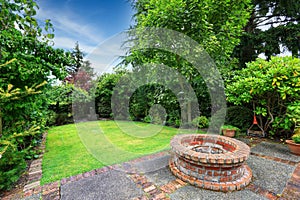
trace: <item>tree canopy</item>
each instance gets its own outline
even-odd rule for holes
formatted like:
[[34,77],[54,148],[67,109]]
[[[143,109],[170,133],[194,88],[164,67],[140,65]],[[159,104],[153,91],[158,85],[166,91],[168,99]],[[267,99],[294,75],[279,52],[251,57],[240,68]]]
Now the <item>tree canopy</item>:
[[239,59],[241,67],[244,67],[247,62],[253,61],[257,58],[259,54],[264,54],[269,60],[271,56],[273,56],[290,51],[294,57],[300,57],[300,0],[252,0],[254,6],[249,20],[244,28],[245,32],[243,34],[240,45],[236,49],[234,55]]
[[0,5],[0,92],[0,170],[0,190],[9,188],[13,182],[17,181],[20,174],[25,167],[24,159],[32,157],[35,153],[31,148],[39,143],[39,135],[45,131],[45,127],[48,117],[48,101],[44,91],[50,87],[53,79],[58,79],[63,80],[66,75],[65,67],[71,63],[70,54],[61,49],[56,49],[51,46],[51,40],[54,36],[52,31],[52,25],[48,19],[43,23],[39,23],[35,17],[38,6],[35,1],[31,0],[22,1],[18,0],[13,1],[1,0]]
[[[136,44],[141,43],[145,35],[145,29],[151,31],[146,27],[152,27],[168,29],[185,35],[197,42],[213,59],[217,66],[222,71],[228,71],[231,61],[230,57],[234,48],[239,42],[239,37],[242,33],[242,29],[246,24],[249,17],[251,9],[250,0],[244,1],[228,0],[230,1],[216,1],[206,0],[202,1],[194,0],[178,0],[174,1],[164,0],[140,0],[131,2],[136,12],[134,16],[135,24],[132,28],[135,31],[131,38]],[[129,50],[128,55],[124,57],[123,63],[133,66],[133,71],[137,71],[145,65],[142,64],[149,63],[164,64],[178,72],[178,78],[182,93],[184,89],[183,84],[185,78],[197,93],[198,102],[194,102],[200,104],[202,114],[209,116],[211,109],[209,96],[205,82],[198,71],[184,58],[174,53],[157,48],[139,49],[134,47]],[[192,101],[188,100],[187,104],[184,104],[185,108],[181,109],[181,115],[189,124],[195,116],[192,113]],[[161,41],[164,42],[169,42],[174,49],[180,48],[180,41],[175,41],[170,39],[170,41]],[[161,99],[168,101],[173,98],[169,95],[164,94],[165,90],[161,90]],[[189,49],[185,54],[191,54],[196,49]],[[162,29],[161,32],[167,34]],[[151,35],[151,32],[147,34]]]

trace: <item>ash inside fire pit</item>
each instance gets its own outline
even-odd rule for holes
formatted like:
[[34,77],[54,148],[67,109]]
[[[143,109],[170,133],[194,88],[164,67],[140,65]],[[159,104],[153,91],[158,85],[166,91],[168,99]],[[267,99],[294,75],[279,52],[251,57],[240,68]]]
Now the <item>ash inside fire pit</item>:
[[202,145],[191,146],[193,147],[191,149],[194,151],[202,153],[215,154],[222,154],[227,152],[224,148],[223,150],[223,146],[221,145],[210,143],[206,143]]

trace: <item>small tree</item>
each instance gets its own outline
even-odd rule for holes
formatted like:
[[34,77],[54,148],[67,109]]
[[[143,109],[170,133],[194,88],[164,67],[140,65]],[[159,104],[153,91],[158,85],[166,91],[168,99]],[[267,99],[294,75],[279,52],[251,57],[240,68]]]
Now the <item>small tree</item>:
[[271,57],[271,61],[266,61],[262,59],[258,59],[254,62],[248,63],[246,68],[236,72],[232,80],[228,81],[226,89],[227,99],[229,102],[238,105],[248,104],[253,105],[253,111],[258,117],[259,124],[263,127],[264,131],[268,131],[272,135],[291,130],[293,127],[292,119],[289,117],[287,108],[296,102],[300,102],[300,59],[289,57]]
[[72,57],[72,65],[66,67],[66,69],[68,73],[67,78],[66,76],[65,81],[71,84],[75,84],[75,86],[85,90],[87,91],[92,87],[93,83],[93,78],[95,75],[94,70],[91,66],[91,65],[90,61],[86,60],[84,60],[84,53],[80,50],[78,41],[75,45],[75,46],[71,53]]
[[[20,148],[20,145],[25,137],[35,135],[39,133],[40,126],[34,124],[29,127],[25,129],[18,129],[7,127],[4,131],[2,121],[3,115],[2,108],[8,104],[13,103],[19,103],[23,101],[27,96],[31,95],[35,95],[40,93],[39,88],[46,84],[46,81],[38,85],[30,87],[25,86],[24,89],[14,87],[12,84],[8,84],[7,88],[0,87],[0,168],[1,166],[0,175],[0,190],[5,189],[9,189],[14,182],[17,181],[22,171],[25,169],[26,165],[23,155],[25,150],[31,148],[31,145],[25,148]],[[0,65],[0,68],[10,64],[17,59],[14,59],[4,64]],[[23,123],[23,121],[16,121],[15,127]]]
[[0,89],[0,134],[2,135],[0,139],[0,154],[2,157],[0,160],[0,190],[8,188],[18,179],[21,173],[21,168],[25,168],[26,164],[24,160],[32,158],[30,149],[37,145],[40,140],[41,133],[45,131],[45,127],[48,115],[48,104],[47,97],[44,92],[51,87],[51,76],[61,80],[66,76],[65,71],[65,66],[70,64],[70,55],[61,49],[54,49],[50,44],[51,39],[54,38],[52,25],[48,19],[43,23],[37,20],[35,16],[39,5],[33,0],[19,1],[6,1],[0,2]]
[[66,67],[66,69],[69,74],[69,76],[74,77],[74,76],[78,71],[82,65],[83,64],[83,60],[84,54],[80,49],[79,47],[79,43],[77,42],[76,41],[74,49],[72,50],[71,55],[73,59],[73,61],[72,65]]

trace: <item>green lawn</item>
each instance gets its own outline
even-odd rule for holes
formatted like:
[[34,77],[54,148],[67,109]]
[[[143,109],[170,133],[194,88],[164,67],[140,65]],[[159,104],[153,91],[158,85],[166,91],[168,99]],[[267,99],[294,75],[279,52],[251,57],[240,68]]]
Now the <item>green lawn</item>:
[[[121,121],[117,123],[113,121],[97,121],[93,122],[87,122],[54,127],[49,130],[46,143],[46,151],[43,158],[43,176],[40,184],[52,182],[67,177],[105,166],[126,161],[149,154],[169,149],[170,139],[175,135],[182,132],[175,128],[150,124],[133,122],[135,123],[125,122]],[[183,132],[191,132],[188,130],[184,130]]]

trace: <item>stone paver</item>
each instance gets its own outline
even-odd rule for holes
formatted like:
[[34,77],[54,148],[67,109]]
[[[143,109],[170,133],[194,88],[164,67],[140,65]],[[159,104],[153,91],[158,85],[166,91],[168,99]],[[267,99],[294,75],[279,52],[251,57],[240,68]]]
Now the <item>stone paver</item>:
[[292,174],[295,168],[296,167],[292,166],[278,162],[254,156],[250,156],[247,162],[252,171],[253,174],[252,183],[275,193],[276,194],[280,194],[282,193],[287,181],[288,181]]
[[166,167],[168,164],[170,156],[168,155],[163,155],[156,158],[153,158],[149,160],[145,160],[134,164],[134,166],[139,172],[144,173],[153,172]]
[[106,200],[112,199],[127,200],[143,194],[142,190],[139,188],[137,188],[133,181],[129,178],[127,176],[124,172],[113,170],[114,171],[109,171],[105,173],[100,174],[73,182],[71,182],[61,186],[61,199],[64,200],[85,200],[83,199],[89,200],[108,199]]
[[153,172],[151,172],[145,173],[145,176],[152,182],[156,183],[157,186],[161,186],[166,184],[170,182],[171,181],[175,180],[176,178],[171,172],[168,166],[164,166],[166,167],[160,169]]
[[266,200],[267,198],[258,195],[246,189],[241,191],[231,192],[226,193],[220,192],[216,192],[202,189],[193,187],[194,186],[188,186],[181,188],[176,191],[169,196],[173,200],[210,200],[214,199],[223,200]]
[[297,162],[299,162],[300,160],[300,156],[298,156],[291,154],[287,146],[282,144],[271,143],[267,142],[262,142],[251,148],[251,152],[252,152],[265,155],[283,159],[292,161]]

